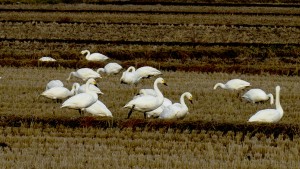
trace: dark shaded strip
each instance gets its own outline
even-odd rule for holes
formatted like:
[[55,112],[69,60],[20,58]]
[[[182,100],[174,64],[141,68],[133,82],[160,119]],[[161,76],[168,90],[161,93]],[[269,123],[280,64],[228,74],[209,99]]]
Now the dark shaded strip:
[[283,124],[279,123],[275,124],[257,123],[250,123],[246,122],[242,123],[231,123],[211,121],[210,122],[198,120],[190,121],[164,120],[159,120],[129,119],[128,120],[122,119],[114,119],[108,118],[98,119],[91,117],[65,118],[50,118],[28,117],[23,117],[11,115],[7,115],[5,116],[1,116],[0,122],[0,126],[5,127],[24,127],[28,126],[29,127],[35,124],[41,127],[51,127],[64,126],[70,128],[95,127],[93,128],[118,128],[122,129],[127,128],[132,128],[132,130],[140,129],[145,130],[156,130],[165,129],[165,131],[172,129],[183,132],[184,131],[203,131],[201,130],[210,131],[220,131],[224,134],[230,132],[239,133],[237,132],[243,133],[243,137],[244,136],[250,133],[250,137],[254,137],[256,133],[262,133],[268,136],[273,136],[276,138],[280,135],[286,135],[292,140],[294,136],[300,134],[300,129],[299,125],[295,124]]
[[63,39],[28,39],[4,38],[0,38],[0,41],[7,41],[12,42],[16,41],[23,42],[32,42],[53,43],[64,43],[85,44],[105,44],[126,45],[155,45],[162,46],[160,45],[171,46],[208,46],[206,47],[213,46],[220,46],[239,47],[277,47],[295,46],[299,47],[300,45],[299,43],[246,43],[232,42],[226,43],[218,42],[214,43],[204,42],[157,42],[137,41],[119,41],[99,40],[93,40]]
[[129,25],[148,26],[215,26],[217,27],[222,26],[233,27],[231,26],[238,27],[254,27],[258,28],[262,27],[277,28],[283,27],[281,28],[300,28],[300,25],[296,26],[298,25],[292,26],[294,25],[276,25],[256,24],[193,24],[183,24],[177,23],[179,24],[159,23],[144,23],[120,22],[88,22],[82,21],[84,22],[78,21],[42,21],[32,20],[28,21],[20,20],[0,20],[0,22],[5,23],[5,22],[16,23],[24,23],[22,24],[28,23],[32,23],[36,24],[43,23],[50,23],[69,24],[95,24],[102,25],[100,24],[111,25],[126,25],[131,26]]
[[55,13],[59,12],[66,13],[108,13],[127,14],[125,13],[132,14],[169,14],[176,15],[180,14],[189,15],[196,15],[194,14],[201,15],[241,15],[245,16],[246,15],[251,16],[255,15],[256,16],[300,16],[300,13],[268,13],[248,12],[249,13],[243,12],[207,12],[187,11],[146,11],[126,10],[120,11],[122,10],[68,10],[48,9],[0,9],[0,12],[31,12],[50,13]]

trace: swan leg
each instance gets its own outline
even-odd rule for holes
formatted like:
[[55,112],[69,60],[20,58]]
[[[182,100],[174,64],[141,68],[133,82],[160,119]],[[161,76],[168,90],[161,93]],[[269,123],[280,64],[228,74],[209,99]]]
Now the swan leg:
[[135,106],[134,104],[128,113],[128,116],[127,118],[128,120],[131,115]]
[[144,119],[146,119],[147,115],[145,111],[144,114]]

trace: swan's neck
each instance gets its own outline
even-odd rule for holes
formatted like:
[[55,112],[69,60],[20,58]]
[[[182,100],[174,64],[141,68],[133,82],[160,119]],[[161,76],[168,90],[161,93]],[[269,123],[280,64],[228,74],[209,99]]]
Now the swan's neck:
[[99,69],[98,68],[96,72],[98,73],[101,72],[105,72],[105,69],[104,68],[100,68]]
[[185,93],[181,95],[180,99],[180,103],[183,107],[187,108],[186,104],[185,103],[184,97],[186,97],[186,93]]
[[86,59],[89,59],[90,55],[90,51],[85,51],[86,54],[87,52]]
[[[74,94],[73,95],[79,94],[78,93],[79,87],[80,87],[79,83],[75,83],[73,84],[74,90]],[[73,88],[72,89],[73,91]],[[72,92],[72,91],[71,90],[71,92]]]
[[75,95],[77,92],[77,87],[75,83],[74,83],[70,92],[70,96]]
[[135,70],[135,67],[131,66],[127,69],[127,72],[131,72],[129,71],[134,72],[135,72],[136,68]]
[[93,85],[90,83],[86,83],[85,90],[86,88],[86,93],[90,94],[94,97],[92,98],[98,99],[98,95],[94,92],[90,90],[90,85]]
[[281,118],[283,116],[283,112],[284,113],[280,103],[280,90],[276,90],[276,98],[275,103],[276,101],[275,105],[276,103],[276,110],[280,112]]
[[158,85],[158,83],[156,80],[154,83],[154,89],[157,95],[157,99],[158,98],[160,102],[163,102],[164,97],[163,96],[163,95],[159,89],[157,85]]
[[270,100],[270,104],[273,104],[274,102],[274,98],[272,94],[268,94],[267,96],[268,96]]
[[217,83],[214,87],[215,90],[217,87],[222,87],[220,88],[226,89],[226,88],[225,84],[221,83]]
[[70,80],[71,76],[74,75],[75,72],[72,72],[68,75],[70,76],[66,79],[69,80]]

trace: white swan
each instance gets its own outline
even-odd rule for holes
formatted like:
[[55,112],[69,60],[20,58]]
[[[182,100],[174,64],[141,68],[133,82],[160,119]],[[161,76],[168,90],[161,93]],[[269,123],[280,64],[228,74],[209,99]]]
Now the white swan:
[[101,101],[97,100],[95,103],[85,109],[85,111],[92,114],[92,115],[99,116],[104,116],[113,117],[111,112]]
[[89,68],[80,68],[82,69],[78,69],[76,72],[72,72],[70,73],[68,78],[66,79],[69,80],[70,80],[71,76],[74,76],[83,80],[84,81],[88,80],[90,78],[102,78],[100,74],[93,70]]
[[133,111],[134,110],[136,110],[144,113],[144,118],[146,118],[146,112],[151,111],[157,108],[162,105],[164,98],[163,94],[162,94],[157,85],[160,83],[166,85],[166,84],[163,78],[159,77],[161,78],[157,78],[154,83],[154,89],[156,92],[156,96],[147,95],[143,95],[132,100],[127,103],[124,107],[126,108],[130,108],[127,119],[128,118],[129,118]]
[[103,67],[105,68],[100,68],[96,71],[99,73],[100,71],[105,73],[109,75],[112,74],[118,74],[122,68],[122,66],[117,63],[108,63],[108,64]]
[[78,109],[80,114],[88,107],[95,103],[98,99],[98,95],[94,92],[90,91],[90,85],[93,84],[95,85],[96,83],[95,79],[91,78],[92,79],[88,79],[86,83],[86,91],[85,93],[81,93],[73,96],[68,99],[62,104],[61,108],[67,107],[68,108],[74,109]]
[[155,76],[163,74],[161,73],[162,72],[157,69],[150,66],[145,66],[138,68],[136,71],[136,73],[142,78],[148,78],[152,76]]
[[58,101],[59,100],[61,100],[74,95],[76,90],[76,86],[77,85],[73,84],[72,89],[71,91],[64,87],[53,87],[45,91],[40,95],[43,96],[47,98],[54,99]]
[[58,80],[52,80],[48,82],[46,86],[46,90],[47,90],[54,87],[63,87],[64,85],[62,81]]
[[156,96],[156,93],[154,89],[140,89],[139,93],[140,95],[144,94],[145,95],[149,95]]
[[175,103],[165,108],[161,114],[160,114],[159,118],[164,119],[172,119],[176,118],[177,119],[181,119],[185,117],[188,113],[188,108],[185,103],[184,99],[186,96],[191,103],[192,103],[192,94],[188,92],[186,92],[182,94],[180,98],[180,103]]
[[153,117],[154,118],[158,118],[165,108],[171,105],[172,105],[172,101],[167,98],[164,98],[163,104],[159,107],[154,110],[147,112],[146,111],[146,116],[149,118]]
[[252,89],[248,91],[241,97],[243,98],[250,102],[257,103],[255,102],[266,101],[270,99],[270,104],[273,104],[274,100],[274,98],[272,94],[270,94],[272,93],[266,94],[266,92],[260,89]]
[[[159,116],[162,112],[164,108],[170,105],[172,105],[172,101],[167,98],[164,97],[164,99],[163,104],[154,110],[147,112],[146,111],[146,116],[149,118],[153,117],[154,118],[160,117]],[[156,93],[154,89],[140,89],[139,93],[137,94],[139,95],[134,96],[134,99],[138,97],[140,97],[144,95],[149,95],[156,96]]]
[[136,84],[140,81],[141,77],[135,72],[135,68],[132,66],[130,66],[127,70],[123,72],[121,78],[120,77],[120,82],[126,84]]
[[221,83],[217,83],[214,87],[214,89],[217,89],[217,87],[220,87],[224,89],[233,90],[240,90],[245,88],[249,86],[251,86],[249,82],[239,79],[231,79],[233,80],[229,80],[226,84]]
[[56,60],[54,58],[46,56],[47,57],[42,57],[38,60],[40,61],[45,62],[55,62]]
[[266,109],[258,111],[258,112],[251,117],[248,121],[249,122],[262,122],[271,123],[278,122],[282,117],[284,113],[280,103],[280,86],[276,86],[276,98],[275,102],[276,106],[276,109]]
[[104,61],[110,58],[100,53],[93,53],[91,54],[89,50],[84,50],[80,52],[82,53],[80,54],[87,54],[86,56],[86,60],[91,61]]
[[[87,92],[86,91],[86,84],[84,84],[80,86],[80,85],[79,83],[75,83],[75,84],[77,87],[77,89],[76,94],[83,93]],[[92,84],[90,84],[89,89],[89,90],[98,94],[104,94],[98,87]]]

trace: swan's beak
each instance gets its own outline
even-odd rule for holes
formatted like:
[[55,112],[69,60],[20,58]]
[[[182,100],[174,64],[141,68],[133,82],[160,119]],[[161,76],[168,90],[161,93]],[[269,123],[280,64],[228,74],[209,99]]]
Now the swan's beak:
[[96,83],[95,82],[94,86],[98,87],[98,84]]
[[191,100],[189,100],[192,105],[193,103],[193,101]]
[[167,83],[162,83],[166,86],[168,86]]

